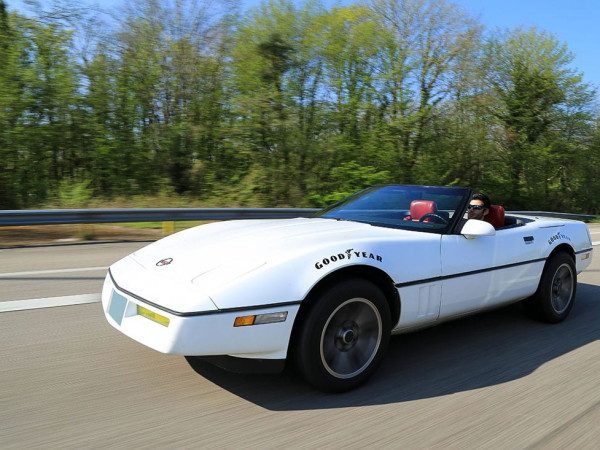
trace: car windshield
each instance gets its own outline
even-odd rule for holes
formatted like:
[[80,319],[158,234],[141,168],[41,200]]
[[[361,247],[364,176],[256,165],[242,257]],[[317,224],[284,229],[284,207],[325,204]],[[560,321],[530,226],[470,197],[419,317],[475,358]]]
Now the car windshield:
[[373,225],[421,231],[425,231],[441,233],[450,230],[463,211],[470,194],[470,189],[453,187],[411,186],[391,185],[371,188],[360,192],[318,213],[317,217],[361,222]]

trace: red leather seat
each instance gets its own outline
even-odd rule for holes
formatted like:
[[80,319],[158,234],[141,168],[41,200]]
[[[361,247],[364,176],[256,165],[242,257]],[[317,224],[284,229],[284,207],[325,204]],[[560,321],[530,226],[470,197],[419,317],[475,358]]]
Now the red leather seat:
[[489,213],[485,217],[484,219],[491,224],[497,229],[505,226],[505,208],[500,205],[491,205],[489,209]]
[[412,200],[410,207],[410,215],[404,220],[410,220],[417,221],[426,214],[433,213],[435,214],[437,211],[437,206],[435,202],[431,200]]

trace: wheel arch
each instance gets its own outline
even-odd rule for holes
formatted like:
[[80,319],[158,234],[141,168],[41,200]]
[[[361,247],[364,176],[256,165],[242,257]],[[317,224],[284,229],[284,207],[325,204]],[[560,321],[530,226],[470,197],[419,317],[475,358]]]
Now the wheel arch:
[[400,317],[401,306],[400,297],[393,281],[386,272],[373,266],[365,265],[353,265],[338,269],[326,275],[313,286],[301,303],[300,308],[295,318],[292,330],[291,337],[288,347],[288,357],[295,346],[300,327],[315,301],[319,298],[320,294],[332,286],[344,280],[360,278],[373,282],[377,287],[381,289],[387,301],[390,311],[392,328],[396,325]]
[[560,252],[564,252],[568,254],[572,257],[574,262],[576,261],[575,255],[575,251],[572,246],[566,243],[562,243],[554,248],[550,253],[547,258],[546,263],[556,254]]

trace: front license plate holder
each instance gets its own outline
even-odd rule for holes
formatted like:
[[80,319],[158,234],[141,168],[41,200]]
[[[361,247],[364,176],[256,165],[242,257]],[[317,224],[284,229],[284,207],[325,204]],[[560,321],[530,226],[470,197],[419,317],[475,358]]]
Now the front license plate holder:
[[128,300],[123,296],[114,290],[113,290],[111,298],[108,312],[111,318],[120,326],[123,319]]

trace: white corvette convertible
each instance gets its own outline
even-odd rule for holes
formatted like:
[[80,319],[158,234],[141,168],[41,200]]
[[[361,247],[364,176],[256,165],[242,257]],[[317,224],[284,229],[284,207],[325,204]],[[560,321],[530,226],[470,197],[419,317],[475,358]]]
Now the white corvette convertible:
[[185,356],[192,364],[196,358],[206,358],[226,367],[256,365],[267,371],[283,367],[285,361],[295,364],[309,382],[321,389],[337,392],[353,388],[366,380],[376,369],[384,355],[391,334],[404,332],[520,300],[529,314],[547,322],[560,322],[569,314],[575,297],[578,274],[591,263],[592,243],[585,223],[575,221],[506,215],[502,206],[492,206],[485,221],[464,219],[466,208],[472,192],[467,188],[388,185],[365,190],[309,218],[274,220],[244,220],[214,223],[185,230],[151,244],[111,265],[105,281],[101,301],[108,322],[127,336],[160,352]]

